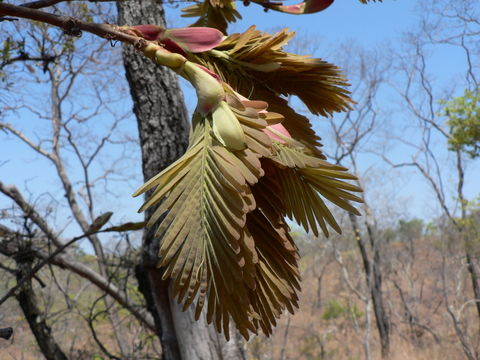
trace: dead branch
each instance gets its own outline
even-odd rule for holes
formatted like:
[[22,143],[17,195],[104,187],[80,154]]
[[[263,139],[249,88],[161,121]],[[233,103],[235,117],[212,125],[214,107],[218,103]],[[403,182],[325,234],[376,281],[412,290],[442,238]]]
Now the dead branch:
[[[77,241],[89,235],[87,233],[70,240],[50,254],[39,249],[31,248],[32,253],[41,260],[38,264],[33,267],[27,276],[17,282],[17,285],[9,290],[0,300],[0,305],[6,301],[26,280],[32,276],[48,263],[70,270],[76,274],[88,280],[117,301],[121,305],[132,313],[135,317],[149,328],[155,330],[153,320],[150,315],[130,302],[125,294],[112,284],[110,280],[103,277],[93,270],[81,263],[71,259],[65,255],[61,255],[60,253]],[[0,242],[0,252],[8,256],[12,256],[19,251],[18,245],[10,240],[15,237],[15,232],[9,230],[10,236],[5,240]],[[6,228],[2,226],[3,233]]]
[[147,44],[140,41],[138,37],[130,35],[120,30],[115,26],[107,24],[89,23],[76,18],[57,15],[22,6],[0,3],[0,16],[11,16],[38,21],[52,25],[62,29],[69,34],[80,36],[82,31],[88,32],[108,40],[117,40],[142,48]]

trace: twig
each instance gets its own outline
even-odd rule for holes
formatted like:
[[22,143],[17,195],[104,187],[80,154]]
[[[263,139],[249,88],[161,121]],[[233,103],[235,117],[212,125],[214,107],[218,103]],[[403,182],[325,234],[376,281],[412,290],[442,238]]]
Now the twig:
[[125,32],[120,30],[117,26],[107,24],[93,23],[85,22],[77,18],[57,15],[30,8],[22,6],[0,3],[0,16],[13,16],[21,18],[33,20],[45,23],[61,28],[66,32],[73,35],[80,36],[82,31],[88,32],[109,40],[116,40],[131,44],[142,49],[148,43],[137,36],[130,35]]
[[21,6],[33,9],[38,9],[55,5],[61,2],[67,1],[71,1],[69,0],[36,0],[38,1],[34,1],[27,3],[22,4]]
[[[155,328],[151,315],[142,309],[138,309],[135,304],[132,304],[124,294],[110,282],[110,280],[103,277],[85,265],[67,258],[64,255],[60,254],[52,256],[47,253],[40,252],[32,248],[32,249],[37,257],[62,268],[66,268],[89,281],[100,289],[104,291],[114,299],[121,305],[128,310],[141,322],[154,332]],[[95,232],[109,232],[113,231],[118,232],[139,229],[142,223],[128,223],[111,227]],[[11,233],[8,228],[3,228],[4,234],[2,235],[7,235],[7,243],[0,242],[0,251],[2,250],[1,246],[9,244],[8,237],[9,233]],[[14,248],[9,250],[7,246],[6,255],[11,256],[17,251]],[[89,232],[84,235],[86,236],[92,232]],[[2,230],[1,224],[0,226],[0,230]]]
[[21,208],[25,215],[27,217],[31,220],[39,227],[49,240],[53,242],[57,246],[63,246],[63,244],[58,238],[55,233],[48,224],[40,215],[34,208],[33,206],[26,201],[18,189],[14,186],[10,186],[4,185],[0,180],[0,193],[2,193],[10,198]]
[[31,270],[26,276],[17,282],[17,285],[10,289],[0,300],[0,306],[11,296],[13,295],[15,291],[21,287],[25,282],[35,274],[45,265],[53,258],[75,242],[88,236],[92,234],[87,232],[79,236],[75,237],[58,248],[50,255],[44,259],[35,266]]

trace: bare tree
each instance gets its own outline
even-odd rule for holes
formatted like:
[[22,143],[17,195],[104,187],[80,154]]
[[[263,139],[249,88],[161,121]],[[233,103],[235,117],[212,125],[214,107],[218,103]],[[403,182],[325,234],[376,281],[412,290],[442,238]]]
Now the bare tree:
[[[477,245],[470,239],[467,223],[470,216],[467,196],[465,194],[465,185],[469,161],[466,154],[462,149],[449,146],[453,136],[448,125],[448,118],[443,110],[442,100],[447,100],[460,91],[467,89],[478,90],[478,71],[480,64],[480,52],[478,48],[480,29],[478,6],[475,1],[424,1],[421,6],[424,15],[420,29],[406,35],[406,51],[397,55],[397,71],[402,77],[402,81],[394,81],[392,85],[400,95],[402,107],[408,109],[410,116],[416,123],[413,131],[420,135],[393,137],[391,139],[410,151],[411,156],[409,160],[394,162],[384,153],[384,160],[395,168],[413,168],[425,181],[433,193],[441,212],[441,218],[455,230],[457,238],[461,240],[473,294],[473,301],[468,301],[461,306],[475,305],[480,325],[480,268]],[[458,69],[455,80],[442,92],[437,90],[442,88],[434,79],[431,70],[435,49],[447,47],[464,58],[465,67]],[[469,358],[476,358],[474,347],[467,345],[468,330],[462,327],[457,314],[448,298],[446,289],[444,289],[444,301],[465,354]],[[456,184],[452,189],[448,185],[452,180]],[[404,133],[411,133],[412,129],[406,129]],[[445,278],[442,284],[447,285]]]
[[[136,261],[131,258],[135,251],[124,236],[123,241],[127,243],[121,254],[112,252],[106,245],[107,237],[97,233],[112,214],[105,211],[117,196],[117,191],[112,185],[119,182],[125,184],[136,175],[129,161],[135,159],[136,137],[128,135],[128,110],[122,104],[125,92],[117,77],[119,52],[107,49],[108,43],[101,43],[94,48],[87,40],[76,40],[67,34],[37,24],[21,25],[11,21],[8,53],[2,64],[9,92],[2,97],[3,110],[0,125],[6,139],[16,146],[31,150],[32,155],[44,168],[49,181],[56,180],[60,187],[39,191],[37,186],[21,188],[0,182],[0,193],[10,202],[1,215],[0,253],[16,260],[17,268],[12,270],[18,281],[16,297],[45,357],[49,359],[67,358],[68,343],[71,342],[70,354],[77,352],[73,337],[62,344],[62,351],[55,340],[63,335],[52,328],[61,313],[64,319],[78,312],[90,329],[93,340],[103,352],[112,358],[130,358],[144,346],[127,331],[126,323],[136,319],[139,329],[147,333],[155,328],[153,320],[131,289],[131,264]],[[69,287],[69,278],[57,272],[51,265],[67,270],[98,289],[98,301],[88,304],[88,310],[79,306]],[[54,287],[53,291],[63,295],[67,311],[52,313],[50,310],[57,299],[49,293],[39,295],[35,288],[32,275],[43,288],[46,282]],[[79,259],[75,248],[66,248],[86,238],[95,257],[95,262],[86,264]],[[104,336],[98,337],[99,315],[108,319],[111,334],[116,338],[114,344],[106,344]],[[62,6],[73,15],[81,17],[87,14],[84,7],[73,4]],[[5,170],[16,161],[14,152],[2,166]],[[11,289],[0,301],[4,301],[15,292]],[[70,241],[67,233],[81,233]],[[23,41],[17,36],[23,33],[28,35]],[[38,98],[27,95],[37,90]],[[114,220],[118,222],[124,214],[120,214]],[[126,309],[129,315],[122,314],[121,308]],[[21,119],[29,119],[29,123],[25,125]],[[88,14],[95,14],[95,6]],[[41,269],[48,264],[49,271]],[[99,306],[105,309],[98,311]]]
[[[369,191],[367,184],[363,183],[363,176],[358,164],[358,158],[362,152],[369,149],[364,147],[366,142],[373,142],[374,132],[378,130],[378,106],[376,102],[376,97],[380,87],[385,81],[384,75],[388,64],[375,60],[376,54],[370,55],[358,48],[353,49],[342,48],[347,60],[349,51],[355,51],[357,62],[346,61],[342,65],[346,73],[353,78],[354,84],[352,89],[353,97],[357,102],[353,110],[348,111],[345,115],[328,119],[328,131],[336,141],[332,150],[327,152],[327,156],[335,160],[337,164],[352,167],[365,191]],[[385,304],[382,284],[383,280],[381,253],[380,255],[381,237],[373,212],[370,207],[366,196],[362,195],[364,215],[362,219],[363,225],[352,212],[348,215],[358,249],[360,253],[369,297],[365,296],[356,290],[358,296],[365,304],[367,315],[371,305],[375,315],[376,325],[380,339],[382,356],[387,358],[390,347],[390,322]],[[369,324],[366,325],[365,350],[366,358],[370,358],[369,341]]]

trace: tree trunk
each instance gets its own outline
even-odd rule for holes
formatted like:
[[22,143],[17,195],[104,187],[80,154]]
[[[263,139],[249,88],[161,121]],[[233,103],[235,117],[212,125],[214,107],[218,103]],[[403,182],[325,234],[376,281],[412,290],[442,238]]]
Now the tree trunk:
[[354,214],[350,213],[349,217],[356,237],[356,241],[360,251],[366,276],[367,285],[369,289],[375,315],[377,329],[380,337],[382,357],[384,358],[388,356],[390,345],[390,341],[389,337],[390,327],[389,321],[385,309],[382,292],[382,279],[380,267],[380,256],[378,246],[375,242],[373,232],[370,226],[367,223],[367,230],[373,253],[373,259],[371,260],[367,251],[365,239],[362,238],[359,226],[356,218]]
[[465,221],[467,218],[467,202],[464,196],[464,180],[465,174],[461,151],[457,150],[456,153],[456,165],[458,177],[457,190],[457,194],[461,209],[461,217],[463,221],[460,226],[455,220],[455,224],[463,241],[467,263],[467,267],[471,277],[472,286],[476,303],[478,318],[480,325],[480,275],[477,269],[475,255],[472,258],[472,254],[475,254],[475,250],[472,247],[472,243],[468,238],[469,229],[465,227]]
[[[123,50],[124,63],[134,105],[133,109],[137,118],[142,154],[143,173],[146,180],[155,175],[183,154],[187,146],[189,123],[187,119],[187,113],[175,74],[168,69],[155,65],[148,59],[136,53],[132,46],[125,46]],[[163,360],[186,360],[201,359],[208,360],[233,359],[245,359],[240,339],[236,331],[232,331],[232,340],[228,342],[224,340],[223,335],[217,334],[212,326],[208,326],[203,316],[195,323],[191,310],[182,313],[180,306],[172,299],[169,289],[169,281],[161,281],[161,269],[157,269],[159,240],[153,237],[153,228],[144,233],[141,262],[136,271],[140,289],[146,299],[148,309],[152,312],[163,349]],[[164,13],[160,0],[143,0],[139,2],[117,1],[119,25],[154,24],[165,27]]]
[[39,308],[37,298],[32,286],[32,280],[30,274],[32,268],[33,258],[28,248],[24,248],[17,254],[15,258],[17,265],[17,281],[27,276],[29,277],[20,288],[16,296],[16,298],[23,312],[33,334],[41,351],[47,360],[67,360],[67,358],[55,340],[51,333],[51,328],[46,324],[45,315]]
[[[477,312],[479,319],[480,324],[480,277],[476,267],[475,261],[471,254],[470,243],[469,245],[468,240],[464,240],[465,252],[467,263],[467,267],[470,274],[472,285],[474,295],[476,303]],[[479,328],[480,330],[480,325]]]

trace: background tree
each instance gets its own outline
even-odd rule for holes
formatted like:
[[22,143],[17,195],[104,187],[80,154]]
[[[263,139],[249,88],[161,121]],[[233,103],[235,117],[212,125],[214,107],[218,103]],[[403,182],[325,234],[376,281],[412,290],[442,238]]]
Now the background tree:
[[[12,202],[7,203],[1,217],[5,225],[2,229],[1,253],[15,260],[16,268],[7,261],[4,266],[20,281],[25,280],[16,297],[45,356],[54,359],[76,356],[78,347],[60,331],[75,316],[83,317],[83,329],[91,332],[93,342],[97,342],[97,350],[125,358],[140,350],[135,347],[123,324],[132,314],[147,328],[154,329],[153,321],[129,285],[132,270],[124,266],[135,257],[127,238],[117,237],[123,258],[117,257],[115,248],[108,248],[108,239],[91,230],[93,225],[98,219],[108,221],[101,211],[107,202],[101,204],[96,200],[108,193],[111,201],[119,194],[111,184],[120,181],[128,186],[128,182],[136,173],[127,171],[137,156],[130,156],[136,140],[128,136],[127,111],[120,105],[126,90],[116,80],[119,67],[115,65],[115,51],[110,50],[105,43],[94,46],[85,41],[76,41],[70,36],[61,32],[53,32],[45,25],[10,22],[3,52],[3,67],[5,84],[2,113],[21,115],[0,125],[13,147],[23,146],[31,150],[32,158],[42,165],[33,167],[35,172],[44,166],[60,186],[40,194],[34,182],[22,189],[0,182],[0,192]],[[83,234],[76,241],[86,238],[93,250],[95,262],[86,263],[79,260],[78,252],[69,248],[61,255],[51,258],[58,249],[62,249],[69,239],[68,232]],[[41,287],[46,287],[42,277],[48,279],[49,289],[39,296],[30,275],[33,269],[44,261],[72,272],[66,278],[52,268],[36,278]],[[75,292],[91,285],[98,287],[97,298],[86,304],[80,304]],[[69,5],[61,8],[74,16],[84,17],[99,12],[102,8],[94,6],[90,11],[81,6]],[[111,331],[116,335],[114,344],[105,345],[97,332],[99,326],[105,326],[104,319],[108,321]],[[5,171],[3,181],[8,181],[7,170],[16,161],[13,152],[9,162],[3,164]],[[65,298],[63,304],[56,304],[53,314],[50,308],[58,295]],[[129,316],[120,315],[119,305],[129,311]],[[52,325],[57,325],[65,318],[64,324],[52,332]],[[103,119],[102,126],[93,126],[99,119]],[[27,96],[33,91],[38,92],[38,97]],[[81,94],[84,102],[73,100]],[[58,345],[57,336],[61,336],[63,345]],[[10,292],[2,295],[2,303],[6,299]],[[122,214],[115,219],[120,222]],[[44,171],[39,177],[48,175]],[[71,311],[73,316],[66,315]]]
[[[403,82],[395,84],[404,105],[411,112],[411,117],[417,121],[420,136],[413,139],[400,138],[396,140],[413,150],[410,161],[396,162],[384,157],[394,167],[411,167],[419,172],[433,192],[443,216],[454,229],[463,244],[467,267],[473,292],[473,301],[464,303],[475,304],[477,311],[477,319],[480,319],[480,279],[477,241],[470,240],[464,224],[468,216],[468,200],[465,194],[465,180],[468,162],[467,155],[474,159],[477,145],[476,132],[477,104],[476,93],[478,86],[477,74],[479,54],[475,38],[478,33],[478,9],[472,1],[455,2],[444,1],[440,2],[424,2],[421,9],[427,14],[434,14],[436,17],[425,16],[422,22],[422,26],[417,32],[409,33],[406,40],[408,50],[398,57],[398,69],[403,75]],[[441,93],[431,74],[430,68],[432,61],[431,49],[448,46],[451,51],[457,51],[464,59],[466,65],[456,77],[454,83]],[[468,336],[469,330],[462,329],[461,323],[445,293],[445,302],[466,356],[471,359],[476,358],[476,335],[473,340]],[[452,180],[455,184],[453,191],[445,185]],[[459,98],[452,95],[459,91],[465,95]]]

